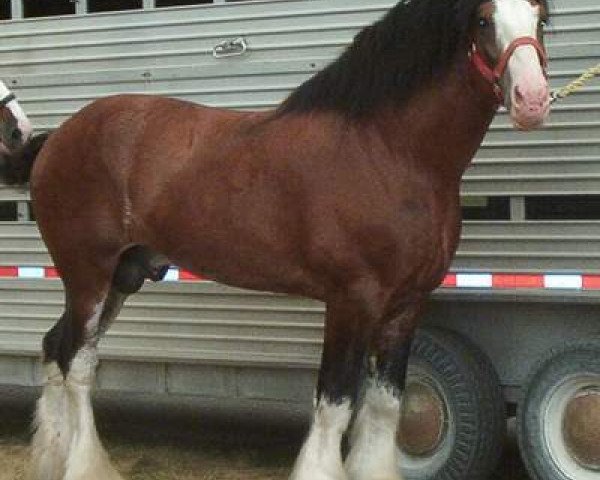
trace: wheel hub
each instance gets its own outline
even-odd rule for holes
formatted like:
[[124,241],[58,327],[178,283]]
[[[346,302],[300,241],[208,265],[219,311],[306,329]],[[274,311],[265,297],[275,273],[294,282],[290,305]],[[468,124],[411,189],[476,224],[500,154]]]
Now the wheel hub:
[[590,388],[580,391],[570,399],[565,409],[563,420],[563,434],[565,443],[569,452],[579,464],[589,469],[600,470],[600,388]]
[[437,449],[443,439],[447,418],[443,400],[433,387],[419,382],[412,382],[407,384],[403,397],[402,410],[397,437],[398,446],[406,453],[413,456],[427,456]]

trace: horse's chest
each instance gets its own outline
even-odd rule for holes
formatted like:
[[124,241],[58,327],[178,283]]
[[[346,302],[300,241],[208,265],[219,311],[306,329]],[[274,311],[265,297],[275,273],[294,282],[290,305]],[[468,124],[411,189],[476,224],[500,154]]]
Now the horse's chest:
[[388,270],[387,275],[400,281],[407,281],[424,289],[432,288],[437,285],[450,265],[456,249],[460,232],[460,218],[456,208],[451,208],[447,205],[436,208],[426,204],[412,205],[409,201],[398,213],[397,217],[389,223],[395,225],[389,231],[388,245],[386,259],[382,266]]

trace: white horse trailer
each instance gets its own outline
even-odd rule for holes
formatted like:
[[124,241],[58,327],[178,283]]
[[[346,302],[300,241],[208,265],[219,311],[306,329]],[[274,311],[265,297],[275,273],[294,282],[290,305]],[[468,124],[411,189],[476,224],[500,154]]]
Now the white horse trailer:
[[[496,405],[517,406],[517,427],[524,460],[535,478],[549,480],[599,480],[600,465],[600,83],[596,80],[555,106],[547,128],[528,134],[513,133],[501,111],[463,182],[465,222],[461,244],[450,274],[434,296],[414,347],[398,443],[403,455],[403,469],[408,479],[474,479],[489,470],[495,448],[501,444],[505,419]],[[114,93],[133,92],[153,93],[236,109],[273,108],[295,87],[336,57],[359,29],[383,14],[394,0],[291,0],[283,1],[91,0],[40,2],[13,0],[0,9],[0,76],[14,91],[38,130],[52,129],[91,100]],[[323,305],[308,300],[240,290],[198,280],[173,267],[164,283],[149,285],[132,298],[101,345],[99,389],[201,397],[310,404],[321,348]],[[28,192],[0,186],[0,384],[38,386],[40,340],[61,313],[63,293],[29,210]],[[597,0],[553,0],[554,13],[547,35],[552,86],[560,87],[600,60],[600,5]]]

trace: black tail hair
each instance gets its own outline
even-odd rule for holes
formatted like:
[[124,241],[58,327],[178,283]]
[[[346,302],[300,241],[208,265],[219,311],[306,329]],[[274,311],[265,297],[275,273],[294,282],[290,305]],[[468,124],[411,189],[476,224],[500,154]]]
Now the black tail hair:
[[28,140],[26,144],[12,152],[0,155],[0,180],[9,185],[24,185],[29,181],[34,162],[39,152],[48,138],[51,132],[47,132],[35,136]]

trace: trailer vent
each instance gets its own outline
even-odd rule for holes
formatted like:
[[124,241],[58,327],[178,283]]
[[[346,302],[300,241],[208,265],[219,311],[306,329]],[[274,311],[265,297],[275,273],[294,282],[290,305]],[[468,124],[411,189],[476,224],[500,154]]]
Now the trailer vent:
[[54,0],[50,1],[46,0],[23,0],[23,13],[25,18],[38,17],[43,17],[63,15],[75,14],[75,2],[68,0]]
[[143,7],[143,0],[88,0],[88,12],[90,13],[112,11],[130,10],[139,9]]
[[17,202],[0,202],[0,221],[17,221]]
[[509,197],[465,197],[461,199],[462,209],[462,215],[464,220],[510,220],[510,201]]
[[161,7],[181,6],[186,5],[210,4],[214,3],[213,0],[156,0],[156,7],[160,8]]
[[582,195],[560,196],[554,196],[526,197],[526,216],[528,220],[600,220],[600,195]]

